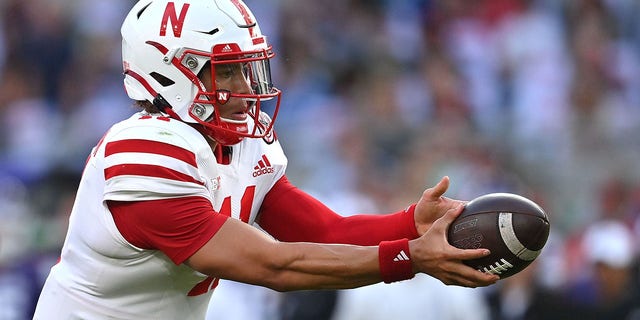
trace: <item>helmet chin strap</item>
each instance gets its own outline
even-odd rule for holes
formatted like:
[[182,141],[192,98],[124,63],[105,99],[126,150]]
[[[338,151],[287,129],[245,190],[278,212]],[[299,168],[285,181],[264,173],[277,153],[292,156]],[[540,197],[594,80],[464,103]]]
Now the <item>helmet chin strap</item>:
[[138,81],[154,98],[152,104],[160,111],[167,114],[171,117],[178,120],[181,118],[173,111],[171,106],[162,95],[156,92],[151,86],[142,76],[135,72],[127,68],[124,73],[129,76]]
[[167,114],[172,118],[177,119],[175,120],[180,120],[180,118],[173,110],[171,106],[161,94],[156,94],[152,103],[159,111],[160,111]]

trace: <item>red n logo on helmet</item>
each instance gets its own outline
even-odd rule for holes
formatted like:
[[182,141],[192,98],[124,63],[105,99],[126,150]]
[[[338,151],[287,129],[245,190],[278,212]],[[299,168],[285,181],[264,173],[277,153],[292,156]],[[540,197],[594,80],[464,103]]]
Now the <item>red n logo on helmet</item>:
[[170,22],[172,27],[173,35],[176,37],[180,37],[188,8],[189,8],[190,4],[185,2],[182,7],[178,18],[174,2],[168,2],[165,9],[160,28],[160,36],[166,36],[166,31],[168,23]]

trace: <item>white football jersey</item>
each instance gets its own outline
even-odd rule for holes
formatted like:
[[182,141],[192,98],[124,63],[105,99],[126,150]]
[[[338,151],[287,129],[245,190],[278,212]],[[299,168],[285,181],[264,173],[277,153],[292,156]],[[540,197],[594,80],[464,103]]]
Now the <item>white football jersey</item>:
[[[53,267],[42,291],[34,319],[204,319],[212,289],[218,281],[197,272],[183,264],[177,266],[161,251],[141,249],[131,244],[119,233],[105,200],[137,201],[162,199],[189,196],[201,196],[210,200],[216,211],[252,224],[266,194],[278,179],[284,175],[287,160],[278,141],[263,139],[245,139],[233,147],[229,165],[218,164],[206,139],[197,131],[185,123],[164,117],[139,113],[113,126],[96,147],[88,159],[70,218],[70,225],[62,251],[60,262]],[[136,165],[159,167],[147,175],[134,170],[129,174],[123,167],[134,169]],[[136,147],[136,140],[145,140],[146,151]],[[194,296],[187,296],[195,287],[202,288],[206,288]]]

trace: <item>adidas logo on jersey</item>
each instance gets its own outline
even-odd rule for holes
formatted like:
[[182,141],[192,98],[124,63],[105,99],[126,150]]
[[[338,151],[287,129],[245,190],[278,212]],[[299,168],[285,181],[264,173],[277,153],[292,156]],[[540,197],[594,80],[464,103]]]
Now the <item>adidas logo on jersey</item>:
[[394,261],[398,262],[399,261],[406,261],[410,260],[410,259],[404,251],[405,250],[401,250],[393,260]]
[[262,160],[259,160],[257,165],[254,168],[253,177],[257,177],[262,175],[265,174],[269,174],[274,172],[274,169],[269,161],[266,156],[267,155],[262,154]]

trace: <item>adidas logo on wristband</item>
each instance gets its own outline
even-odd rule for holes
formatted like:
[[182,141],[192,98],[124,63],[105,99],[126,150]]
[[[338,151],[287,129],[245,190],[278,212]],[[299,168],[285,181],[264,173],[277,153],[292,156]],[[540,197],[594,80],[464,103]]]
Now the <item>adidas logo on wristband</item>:
[[379,267],[382,280],[386,283],[389,283],[413,278],[414,274],[412,268],[412,263],[410,258],[409,243],[407,238],[397,240],[380,242],[378,249]]
[[405,250],[401,250],[393,260],[393,261],[397,262],[402,261],[409,261],[410,259],[404,251]]

